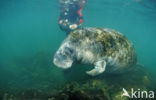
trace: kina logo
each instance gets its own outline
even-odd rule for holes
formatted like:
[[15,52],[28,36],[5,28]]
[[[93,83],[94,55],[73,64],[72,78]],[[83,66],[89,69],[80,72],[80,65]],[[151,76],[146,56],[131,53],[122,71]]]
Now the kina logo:
[[142,89],[133,90],[135,89],[131,88],[131,91],[127,91],[124,87],[122,90],[123,92],[121,96],[122,97],[127,96],[125,97],[134,98],[152,98],[153,99],[155,95],[154,91],[140,90]]

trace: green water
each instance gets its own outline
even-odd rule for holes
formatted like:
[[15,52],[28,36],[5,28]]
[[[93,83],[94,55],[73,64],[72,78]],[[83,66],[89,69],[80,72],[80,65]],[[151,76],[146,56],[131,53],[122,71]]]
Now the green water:
[[[0,93],[8,92],[12,92],[20,90],[27,88],[31,88],[38,89],[42,91],[47,91],[51,89],[56,88],[62,85],[67,81],[72,80],[83,80],[84,70],[88,68],[86,66],[78,72],[68,72],[72,74],[67,74],[60,69],[53,65],[52,60],[54,54],[66,36],[66,34],[60,30],[57,24],[57,20],[59,13],[59,4],[58,0],[1,0],[0,3]],[[133,43],[137,53],[138,58],[138,62],[143,65],[155,76],[156,68],[156,32],[156,1],[152,0],[87,0],[83,13],[84,17],[84,22],[82,26],[83,27],[87,26],[92,27],[106,27],[114,29],[119,31],[125,35]],[[81,68],[86,65],[74,65],[77,66],[82,66]],[[78,68],[75,70],[79,70]]]

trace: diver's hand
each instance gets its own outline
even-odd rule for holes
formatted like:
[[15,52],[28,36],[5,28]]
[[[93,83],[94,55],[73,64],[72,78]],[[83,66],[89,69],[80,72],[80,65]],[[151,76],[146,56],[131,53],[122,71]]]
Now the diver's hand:
[[72,30],[73,30],[77,28],[79,26],[77,24],[73,24],[68,27]]

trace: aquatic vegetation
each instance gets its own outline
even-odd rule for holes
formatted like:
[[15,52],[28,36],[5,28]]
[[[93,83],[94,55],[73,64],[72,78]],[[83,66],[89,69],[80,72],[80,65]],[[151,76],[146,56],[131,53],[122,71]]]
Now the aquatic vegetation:
[[[134,90],[138,90],[138,88],[141,90],[145,90],[147,91],[152,89],[151,85],[152,86],[154,87],[154,85],[150,77],[150,76],[141,66],[137,65],[136,68],[137,66],[136,70],[134,70],[128,73],[120,75],[119,76],[107,74],[96,78],[90,79],[87,80],[82,82],[78,82],[74,81],[66,83],[65,86],[57,91],[51,98],[53,99],[51,100],[128,100],[131,98],[127,97],[121,97],[123,93],[122,89],[124,88],[130,93],[132,87]],[[144,83],[145,81],[147,82],[148,80],[148,84]],[[146,78],[146,79],[144,78],[145,76]]]
[[[105,100],[130,100],[128,99],[130,98],[125,96],[121,98],[121,96],[123,93],[122,89],[124,88],[130,93],[132,87],[135,91],[136,90],[140,89],[140,91],[147,90],[145,91],[154,90],[154,88],[156,88],[150,75],[144,67],[137,65],[133,70],[127,73],[119,74],[110,74],[108,73],[100,75],[96,77],[91,77],[84,74],[83,77],[78,78],[76,74],[72,74],[75,72],[67,73],[70,74],[68,75],[73,77],[73,79],[66,79],[69,81],[67,81],[60,86],[52,86],[57,83],[50,81],[52,79],[46,78],[42,83],[41,81],[37,81],[37,86],[29,88],[25,88],[22,90],[18,90],[18,92],[12,93],[7,93],[7,92],[2,95],[1,96],[2,100],[30,100],[28,99],[35,100]],[[36,76],[32,77],[31,75],[32,79],[36,79],[33,77],[39,77],[41,76]],[[77,67],[77,73],[81,73],[80,72]],[[35,61],[37,60],[38,61],[35,56]],[[64,74],[65,76],[68,74]],[[49,71],[52,72],[54,71]]]
[[5,93],[3,99],[1,100],[46,100],[46,96],[45,98],[46,95],[43,95],[45,94],[37,90],[31,89],[25,89],[27,90],[23,90],[15,94],[11,94]]

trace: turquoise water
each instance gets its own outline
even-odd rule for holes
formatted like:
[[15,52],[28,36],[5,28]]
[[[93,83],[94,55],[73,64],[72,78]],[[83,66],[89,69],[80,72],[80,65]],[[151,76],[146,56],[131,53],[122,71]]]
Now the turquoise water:
[[[1,0],[0,3],[0,92],[11,92],[27,88],[32,88],[39,89],[43,91],[47,91],[52,88],[57,88],[57,86],[62,84],[70,79],[83,79],[78,72],[74,73],[76,75],[64,75],[65,73],[60,69],[53,65],[52,60],[54,54],[59,47],[61,43],[66,36],[66,34],[60,30],[57,24],[57,20],[59,13],[59,4],[58,0]],[[94,27],[106,27],[114,29],[119,31],[128,37],[128,39],[132,41],[136,50],[138,58],[138,63],[144,65],[155,77],[156,65],[156,38],[156,1],[154,0],[87,0],[84,11],[83,10],[84,20],[83,27],[87,26]],[[85,66],[84,64],[80,66]],[[83,71],[79,71],[84,73]]]

